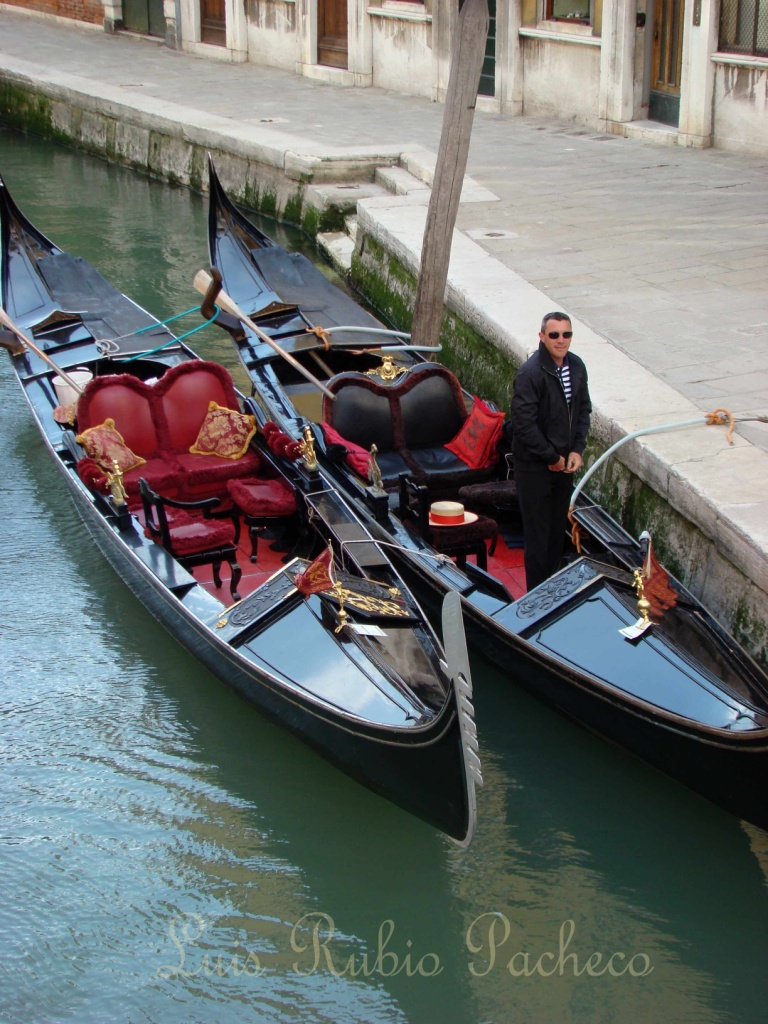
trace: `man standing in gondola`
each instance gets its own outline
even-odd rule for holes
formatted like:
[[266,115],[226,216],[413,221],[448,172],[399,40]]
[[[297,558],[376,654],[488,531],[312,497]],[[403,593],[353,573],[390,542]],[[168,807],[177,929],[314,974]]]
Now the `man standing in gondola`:
[[513,435],[514,474],[524,531],[524,553],[527,587],[530,591],[558,570],[563,555],[573,475],[581,466],[590,422],[591,408],[586,367],[581,359],[569,351],[573,334],[570,318],[563,312],[551,312],[544,317],[541,326],[538,349],[517,372],[511,408]]

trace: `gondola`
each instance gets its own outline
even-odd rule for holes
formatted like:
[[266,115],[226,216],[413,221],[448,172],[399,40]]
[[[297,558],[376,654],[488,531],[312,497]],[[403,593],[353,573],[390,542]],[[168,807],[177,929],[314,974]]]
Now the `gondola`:
[[445,607],[446,655],[432,626],[379,542],[373,541],[357,512],[315,464],[310,437],[275,454],[260,431],[255,436],[252,404],[235,390],[226,368],[199,357],[163,324],[115,289],[90,264],[59,249],[23,217],[0,178],[2,342],[46,446],[91,540],[145,607],[199,661],[255,707],[355,779],[466,846],[475,828],[475,786],[481,778],[459,601]]
[[[463,429],[479,405],[479,422],[493,418],[494,407],[472,401],[448,369],[429,361],[402,336],[382,334],[383,325],[298,254],[288,254],[258,230],[228,198],[210,164],[209,259],[240,319],[224,323],[251,378],[259,419],[275,421],[292,437],[310,425],[321,440],[320,456],[329,476],[359,512],[374,535],[388,543],[410,585],[429,608],[452,589],[461,595],[468,638],[505,676],[575,720],[736,815],[768,829],[768,677],[693,594],[657,563],[649,539],[632,538],[604,509],[581,496],[572,513],[581,532],[581,543],[555,575],[527,594],[508,461],[502,454],[489,465],[455,457],[438,434],[453,422]],[[436,499],[453,499],[491,521],[488,534],[468,532],[453,548],[426,514]],[[334,395],[332,399],[276,356],[265,339],[277,340]]]

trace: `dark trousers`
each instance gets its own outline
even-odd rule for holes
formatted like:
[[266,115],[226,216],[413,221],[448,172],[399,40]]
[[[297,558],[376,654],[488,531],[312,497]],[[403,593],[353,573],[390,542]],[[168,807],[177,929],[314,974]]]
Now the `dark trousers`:
[[544,466],[528,466],[517,463],[514,475],[524,531],[524,559],[527,587],[529,591],[551,576],[558,569],[563,556],[570,498],[574,485],[574,475],[561,472],[552,472]]

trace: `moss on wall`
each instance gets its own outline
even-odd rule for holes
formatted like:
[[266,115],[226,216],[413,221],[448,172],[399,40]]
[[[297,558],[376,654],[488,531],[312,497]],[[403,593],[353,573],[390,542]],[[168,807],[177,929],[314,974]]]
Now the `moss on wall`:
[[[514,367],[502,352],[454,313],[446,308],[440,331],[440,361],[452,369],[472,393],[480,394],[496,403],[499,408],[507,409],[511,401]],[[374,239],[367,235],[363,240],[360,251],[356,251],[352,259],[351,283],[382,318],[398,330],[411,331],[414,301],[417,287],[416,277]]]
[[52,116],[52,102],[46,97],[31,93],[8,82],[0,81],[0,118],[4,124],[15,129],[22,130],[48,138],[55,137]]

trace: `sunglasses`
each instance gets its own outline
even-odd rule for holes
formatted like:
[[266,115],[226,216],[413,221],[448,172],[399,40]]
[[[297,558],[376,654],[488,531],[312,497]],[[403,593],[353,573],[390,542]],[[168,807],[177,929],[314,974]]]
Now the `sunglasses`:
[[[552,340],[558,340],[561,336],[561,332],[548,332],[547,337]],[[563,339],[571,339],[573,335],[573,331],[563,331],[562,334]]]

